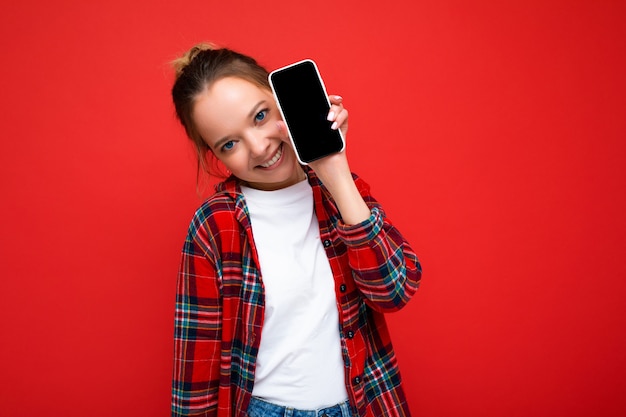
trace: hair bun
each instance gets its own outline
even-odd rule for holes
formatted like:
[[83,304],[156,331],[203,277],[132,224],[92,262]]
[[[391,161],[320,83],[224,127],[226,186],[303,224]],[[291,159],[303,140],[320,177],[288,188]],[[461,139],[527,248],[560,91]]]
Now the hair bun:
[[181,56],[170,62],[174,70],[176,78],[180,76],[184,70],[193,60],[200,52],[208,50],[213,50],[220,49],[215,44],[207,42],[203,42],[195,45],[192,47]]

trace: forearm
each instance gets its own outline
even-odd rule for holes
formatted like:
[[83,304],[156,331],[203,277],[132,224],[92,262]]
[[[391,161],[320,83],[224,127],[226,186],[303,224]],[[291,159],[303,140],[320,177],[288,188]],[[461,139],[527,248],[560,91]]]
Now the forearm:
[[331,195],[335,203],[343,221],[347,225],[356,225],[368,219],[371,213],[370,209],[364,200],[355,182],[352,174],[344,151],[340,153],[329,156],[309,164],[314,170],[319,179]]
[[[355,282],[368,303],[376,310],[383,312],[391,312],[399,310],[406,305],[418,289],[421,278],[421,267],[413,250],[403,239],[398,242],[399,234],[396,230],[387,231],[383,230],[371,244],[350,252],[350,264],[353,269]],[[369,261],[374,258],[380,261],[376,264]],[[370,262],[370,267],[365,266]]]
[[323,183],[332,196],[339,211],[344,224],[349,225],[355,225],[361,223],[369,218],[372,213],[360,193],[352,177],[351,173],[348,171],[335,175],[328,175],[326,179],[322,180]]
[[348,246],[349,263],[355,283],[367,303],[377,311],[388,312],[399,310],[408,302],[418,288],[421,277],[421,266],[414,251],[397,229],[386,219],[381,209],[374,204],[370,218],[366,221],[353,226],[339,225],[340,234]]

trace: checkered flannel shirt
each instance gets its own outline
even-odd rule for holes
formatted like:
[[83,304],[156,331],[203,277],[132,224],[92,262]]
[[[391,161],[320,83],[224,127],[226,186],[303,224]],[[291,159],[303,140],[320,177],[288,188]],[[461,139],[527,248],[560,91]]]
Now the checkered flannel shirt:
[[[217,192],[198,209],[192,219],[184,245],[177,284],[175,319],[174,365],[172,391],[172,416],[193,416],[245,417],[254,382],[255,364],[261,338],[264,313],[264,291],[249,217],[243,194],[236,181],[231,178],[217,186]],[[356,185],[371,210],[371,217],[361,224],[349,226],[343,224],[336,205],[313,171],[306,169],[313,190],[315,210],[320,225],[320,235],[334,275],[346,385],[352,410],[362,417],[410,416],[393,348],[383,313],[397,311],[406,304],[418,288],[421,277],[421,267],[413,250],[387,218],[362,179],[354,175]]]

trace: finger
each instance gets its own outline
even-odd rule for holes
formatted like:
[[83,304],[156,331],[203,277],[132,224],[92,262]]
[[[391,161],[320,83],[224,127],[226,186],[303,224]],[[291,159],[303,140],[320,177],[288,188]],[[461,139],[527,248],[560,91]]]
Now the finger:
[[337,117],[344,109],[342,104],[332,104],[329,110],[329,112],[327,116],[327,120],[333,122],[331,121],[335,121]]
[[347,125],[348,118],[349,114],[347,110],[346,109],[342,109],[335,117],[333,124],[332,123],[331,127],[334,131],[340,128],[343,130]]
[[335,121],[336,117],[341,111],[343,108],[343,99],[341,96],[337,95],[329,95],[328,97],[331,104],[328,115],[327,120],[330,121]]
[[336,104],[338,105],[342,103],[343,99],[341,96],[337,95],[329,95],[329,100],[331,103],[332,104]]
[[278,130],[280,135],[284,135],[286,136],[288,132],[287,129],[285,122],[281,120],[280,120],[276,122],[276,126]]

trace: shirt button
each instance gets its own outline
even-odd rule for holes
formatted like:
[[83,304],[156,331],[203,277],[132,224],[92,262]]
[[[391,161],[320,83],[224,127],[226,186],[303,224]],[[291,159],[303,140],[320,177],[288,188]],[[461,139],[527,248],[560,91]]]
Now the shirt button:
[[332,242],[331,241],[327,239],[328,240],[324,240],[323,245],[327,248],[331,246],[332,244]]
[[347,289],[347,286],[345,284],[341,284],[340,287],[340,291],[343,293],[345,293]]
[[349,339],[352,339],[354,337],[354,333],[353,331],[349,331],[346,333],[346,337]]
[[353,379],[353,384],[358,385],[356,384],[360,384],[361,380],[362,379],[358,376]]

